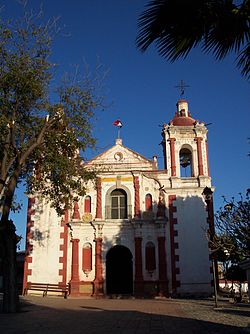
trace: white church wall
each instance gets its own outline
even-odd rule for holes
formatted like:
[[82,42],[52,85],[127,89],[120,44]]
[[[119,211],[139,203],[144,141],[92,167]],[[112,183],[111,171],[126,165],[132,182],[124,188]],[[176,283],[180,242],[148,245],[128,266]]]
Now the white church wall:
[[59,275],[59,269],[61,269],[62,264],[59,263],[59,257],[63,255],[59,248],[60,242],[60,232],[64,231],[61,225],[61,218],[57,214],[55,210],[50,208],[49,205],[43,202],[38,206],[36,208],[36,215],[34,218],[34,225],[31,230],[32,234],[32,238],[30,242],[33,246],[32,255],[32,263],[29,264],[29,267],[32,271],[32,275],[27,279],[33,282],[45,282],[56,283],[60,280]]
[[[137,282],[134,282],[138,293],[148,292],[163,295],[180,294],[207,293],[211,291],[211,280],[208,244],[206,237],[207,223],[207,212],[201,195],[203,188],[207,186],[211,187],[211,180],[208,176],[206,137],[206,127],[185,115],[163,127],[163,131],[165,150],[165,164],[168,169],[156,170],[157,160],[150,160],[122,145],[122,139],[116,139],[116,145],[99,155],[88,163],[87,167],[96,167],[98,171],[97,187],[94,181],[89,181],[86,190],[86,195],[78,198],[68,213],[69,228],[62,224],[61,217],[57,217],[56,212],[44,202],[35,207],[35,215],[31,218],[35,225],[30,229],[33,234],[32,244],[33,250],[28,265],[28,269],[32,269],[32,275],[28,276],[28,281],[57,283],[63,280],[69,283],[72,277],[72,245],[71,238],[80,240],[74,243],[74,256],[75,261],[79,260],[79,280],[72,291],[76,293],[91,293],[91,286],[94,286],[94,292],[104,288],[106,293],[106,257],[111,248],[117,245],[125,246],[130,250],[133,260],[133,274],[135,279],[135,252],[138,256],[137,263],[143,267],[137,269]],[[118,188],[125,190],[127,195],[128,215],[127,219],[111,219],[110,198],[111,192]],[[186,177],[181,177],[179,152],[183,148],[188,148],[192,154],[192,173]],[[147,242],[152,242],[155,247],[156,269],[149,273],[146,269],[146,260],[145,251]],[[82,268],[83,246],[90,243],[92,250],[92,271],[85,273]],[[86,196],[91,196],[91,215],[85,215],[85,200]],[[152,195],[152,202],[153,212],[146,211],[146,194]],[[100,265],[95,253],[96,244],[99,251],[102,246],[102,260]],[[163,246],[163,239],[158,237],[165,237],[165,244],[167,276],[164,275],[165,265]],[[179,100],[179,109],[185,107],[186,113],[188,109],[187,102]],[[166,208],[164,217],[162,203],[165,199]],[[140,248],[141,246],[142,263],[140,263]],[[160,250],[163,261],[159,261]],[[143,279],[139,276],[142,268]],[[159,271],[159,262],[163,265]],[[157,217],[157,209],[161,216]],[[136,237],[142,237],[141,242]]]
[[125,223],[113,222],[105,222],[103,228],[102,232],[103,234],[103,261],[105,262],[108,251],[113,247],[117,245],[121,245],[127,247],[130,251],[132,254],[134,259],[134,232],[133,228],[129,222]]
[[177,210],[176,214],[177,222],[176,228],[178,231],[178,240],[179,248],[175,251],[179,256],[179,260],[180,274],[178,275],[181,285],[177,292],[181,293],[206,292],[211,292],[211,281],[210,266],[208,246],[208,241],[206,237],[206,231],[208,227],[206,221],[207,215],[202,197],[195,193],[192,194],[185,197],[177,195],[176,204]]

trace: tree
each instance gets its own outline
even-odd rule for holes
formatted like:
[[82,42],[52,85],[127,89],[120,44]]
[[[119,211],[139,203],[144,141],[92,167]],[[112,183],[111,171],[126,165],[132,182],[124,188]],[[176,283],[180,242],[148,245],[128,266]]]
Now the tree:
[[43,197],[48,199],[59,214],[69,205],[75,196],[84,194],[86,181],[95,177],[94,172],[85,170],[81,156],[86,147],[95,145],[91,132],[93,115],[95,110],[101,102],[96,93],[96,86],[89,76],[81,78],[76,74],[72,80],[66,80],[57,87],[57,95],[53,94],[53,102],[50,101],[51,86],[53,66],[49,59],[52,50],[53,30],[53,22],[42,24],[37,17],[27,16],[19,22],[0,21],[0,114],[0,246],[0,255],[3,261],[4,279],[4,289],[3,312],[16,312],[18,308],[18,300],[15,277],[16,248],[17,238],[14,224],[9,218],[10,211],[13,203],[13,197],[18,183],[25,182],[30,193],[38,191]]
[[[217,211],[215,215],[215,231],[209,231],[209,241],[211,252],[222,265],[222,271],[225,279],[238,280],[241,284],[245,279],[245,274],[239,266],[239,263],[245,259],[250,257],[250,189],[247,189],[246,195],[244,198],[240,193],[240,198],[237,202],[233,197],[229,202],[224,197],[224,206]],[[240,296],[241,294],[241,285],[240,283]]]
[[232,293],[234,290],[233,285],[235,281],[238,282],[239,290],[239,297],[236,297],[236,296],[232,294],[235,299],[240,302],[242,299],[242,283],[244,283],[247,279],[246,271],[241,268],[238,264],[232,264],[227,270],[225,273],[225,279],[230,280],[231,280],[232,284]]
[[241,4],[237,4],[232,0],[151,0],[144,11],[139,18],[139,33],[136,42],[139,49],[144,52],[154,41],[160,55],[172,62],[180,58],[185,58],[193,48],[200,44],[204,52],[213,53],[216,59],[221,60],[231,52],[236,52],[237,67],[241,70],[242,75],[249,79],[250,55],[250,32],[249,28],[250,22],[250,0],[241,1]]
[[243,260],[250,257],[250,189],[248,189],[244,198],[241,194],[239,199],[237,202],[233,197],[230,202],[224,198],[225,207],[221,207],[215,215],[215,229],[216,233],[212,240],[212,246],[214,250],[222,252],[231,263],[238,263]]

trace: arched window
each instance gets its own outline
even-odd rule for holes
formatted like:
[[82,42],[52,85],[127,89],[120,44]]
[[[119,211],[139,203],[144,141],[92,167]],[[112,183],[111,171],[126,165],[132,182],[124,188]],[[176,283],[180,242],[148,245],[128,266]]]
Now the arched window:
[[180,176],[183,177],[191,177],[193,176],[192,169],[192,154],[190,150],[186,148],[182,148],[180,151],[179,155],[180,167]]
[[149,272],[153,272],[156,268],[155,248],[155,247],[153,243],[154,242],[147,242],[145,250],[146,270]]
[[126,192],[122,189],[116,189],[111,192],[111,219],[126,219],[127,217],[127,196]]
[[90,243],[87,243],[83,245],[82,254],[82,269],[85,274],[88,275],[88,274],[92,269],[92,247]]
[[91,213],[91,198],[90,196],[86,196],[84,202],[84,213]]
[[152,211],[152,196],[151,194],[147,194],[145,197],[145,211]]

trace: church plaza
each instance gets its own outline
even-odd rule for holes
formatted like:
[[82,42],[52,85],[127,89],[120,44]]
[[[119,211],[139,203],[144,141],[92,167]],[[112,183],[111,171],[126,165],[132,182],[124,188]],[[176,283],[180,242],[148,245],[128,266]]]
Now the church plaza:
[[11,334],[34,333],[38,334],[43,333],[80,333],[97,334],[101,333],[132,334],[176,333],[185,334],[220,334],[225,333],[229,334],[246,333],[250,333],[249,324],[250,309],[249,304],[231,304],[227,301],[223,301],[219,300],[218,308],[214,309],[214,301],[206,299],[201,300],[183,299],[110,299],[72,298],[64,299],[60,297],[44,297],[30,295],[26,297],[21,297],[21,311],[16,314],[0,314],[0,323],[1,333]]

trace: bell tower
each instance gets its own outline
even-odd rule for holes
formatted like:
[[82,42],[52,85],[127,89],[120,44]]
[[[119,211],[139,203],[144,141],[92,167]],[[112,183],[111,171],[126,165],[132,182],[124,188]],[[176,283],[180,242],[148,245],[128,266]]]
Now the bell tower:
[[162,132],[163,141],[162,141],[164,157],[164,167],[168,172],[169,176],[172,178],[194,178],[199,179],[200,183],[199,186],[207,185],[207,181],[210,180],[210,176],[208,160],[207,137],[207,129],[204,123],[192,118],[188,107],[188,103],[184,98],[177,101],[175,114],[172,120],[168,124],[164,124]]
[[170,254],[169,261],[171,268],[171,280],[169,286],[172,294],[182,294],[187,295],[200,292],[209,295],[212,290],[211,264],[209,258],[209,244],[204,232],[213,227],[213,203],[212,199],[208,201],[204,198],[205,190],[209,190],[212,194],[214,189],[211,185],[211,179],[209,169],[207,143],[207,129],[205,123],[192,118],[189,108],[187,100],[182,97],[177,101],[175,115],[169,123],[164,125],[162,131],[162,141],[164,157],[165,177],[164,183],[168,185],[165,189],[168,196],[168,205],[169,213],[167,229],[169,233],[169,247],[166,254]]

